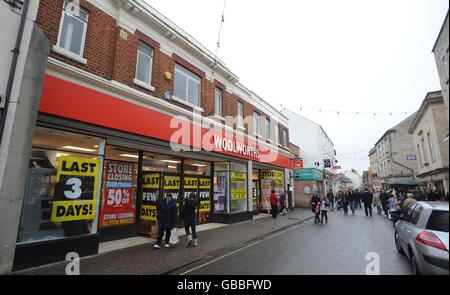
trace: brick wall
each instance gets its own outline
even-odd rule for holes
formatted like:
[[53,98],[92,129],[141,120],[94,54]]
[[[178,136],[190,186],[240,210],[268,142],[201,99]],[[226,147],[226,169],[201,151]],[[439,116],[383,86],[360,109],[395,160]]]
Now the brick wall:
[[[215,107],[215,87],[220,88],[223,92],[223,116],[237,116],[237,101],[243,102],[244,108],[244,117],[252,116],[255,109],[261,116],[260,133],[264,133],[264,113],[258,109],[237,96],[228,92],[220,81],[215,80],[211,82],[206,78],[206,74],[192,64],[176,54],[169,56],[160,50],[160,44],[140,31],[133,33],[117,26],[115,19],[94,6],[85,0],[81,0],[80,5],[89,12],[88,26],[84,53],[83,57],[87,59],[87,64],[85,65],[51,51],[50,56],[71,65],[109,80],[114,80],[158,98],[164,99],[165,92],[174,92],[174,68],[177,63],[199,76],[201,80],[201,106],[204,110],[203,116],[214,115]],[[64,0],[41,0],[37,17],[37,23],[47,34],[55,46],[57,42]],[[151,85],[156,88],[153,92],[132,83],[136,72],[137,52],[140,41],[153,48],[153,60]],[[246,134],[253,134],[253,120],[246,127]],[[172,103],[186,109],[191,110],[189,106],[172,101]],[[282,130],[287,128],[281,125],[279,138],[282,144]],[[164,72],[172,73],[172,79],[166,79]]]

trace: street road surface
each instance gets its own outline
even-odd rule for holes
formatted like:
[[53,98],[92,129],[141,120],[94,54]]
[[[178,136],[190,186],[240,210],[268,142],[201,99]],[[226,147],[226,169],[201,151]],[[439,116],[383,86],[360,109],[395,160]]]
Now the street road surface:
[[[365,275],[368,263],[374,262],[374,256],[379,256],[379,273],[383,275],[410,275],[409,263],[406,257],[397,253],[393,240],[394,232],[392,222],[385,217],[377,214],[375,209],[373,218],[366,217],[363,210],[357,210],[355,216],[344,216],[342,211],[330,212],[328,224],[315,224],[313,219],[308,220],[301,224],[270,236],[262,240],[251,243],[209,259],[179,270],[176,274],[203,275],[231,275],[236,274],[265,275]],[[289,216],[280,216],[277,218],[289,218]]]

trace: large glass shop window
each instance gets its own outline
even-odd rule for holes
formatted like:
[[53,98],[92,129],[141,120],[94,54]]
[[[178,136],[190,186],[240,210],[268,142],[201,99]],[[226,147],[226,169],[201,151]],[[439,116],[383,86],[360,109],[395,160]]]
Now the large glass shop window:
[[247,166],[243,164],[230,163],[230,190],[231,194],[230,199],[231,199],[230,206],[230,213],[243,212],[248,211],[247,190]]
[[135,223],[137,178],[139,151],[115,146],[106,146],[102,187],[101,202],[101,207],[99,219],[99,227],[102,228],[131,224]]
[[216,162],[214,168],[214,211],[218,213],[231,213],[244,212],[248,211],[247,184],[247,166],[244,164]]
[[229,183],[228,179],[229,171],[229,163],[225,162],[215,162],[214,165],[214,212],[219,213],[229,213],[228,198],[228,194],[229,188],[228,183]]
[[18,237],[18,243],[27,243],[95,233],[97,228],[97,214],[103,159],[102,152],[104,144],[104,139],[74,133],[40,127],[36,127],[33,142],[33,147],[26,178],[26,184]]
[[[208,162],[197,160],[189,159],[185,159],[184,162],[184,197],[183,201],[192,193],[196,194],[199,205],[198,212],[198,223],[204,223],[210,221],[211,207],[211,200],[210,196],[211,188],[211,177],[210,179],[211,164]],[[185,203],[182,201],[182,205]]]
[[270,207],[270,194],[272,189],[275,190],[275,195],[280,196],[284,191],[284,172],[276,170],[261,170],[261,188],[262,192],[261,201],[261,205],[262,209],[266,209]]

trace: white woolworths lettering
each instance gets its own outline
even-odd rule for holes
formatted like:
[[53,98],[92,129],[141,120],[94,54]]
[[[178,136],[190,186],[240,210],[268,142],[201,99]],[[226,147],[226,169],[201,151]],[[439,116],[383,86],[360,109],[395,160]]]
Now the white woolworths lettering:
[[271,288],[271,281],[269,280],[223,280],[221,284],[222,289],[227,290],[250,290],[248,289],[258,290],[256,289],[263,290],[261,289],[267,290]]

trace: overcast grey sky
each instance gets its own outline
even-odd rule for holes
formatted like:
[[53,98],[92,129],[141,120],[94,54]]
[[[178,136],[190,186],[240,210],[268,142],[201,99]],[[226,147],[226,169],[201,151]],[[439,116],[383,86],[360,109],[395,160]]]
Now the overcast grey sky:
[[[407,117],[404,113],[391,116],[385,115],[348,115],[306,110],[300,111],[299,107],[314,109],[362,112],[412,112],[417,110],[427,92],[440,89],[434,57],[431,51],[448,9],[448,0],[338,0],[280,0],[276,1],[254,0],[226,0],[225,16],[218,55],[239,78],[244,85],[280,109],[280,105],[289,106],[302,115],[320,124],[334,143],[340,163],[344,170],[355,168],[360,172],[367,169],[369,163],[367,153],[383,133]],[[220,0],[145,0],[151,5],[186,31],[214,53],[224,1]]]

